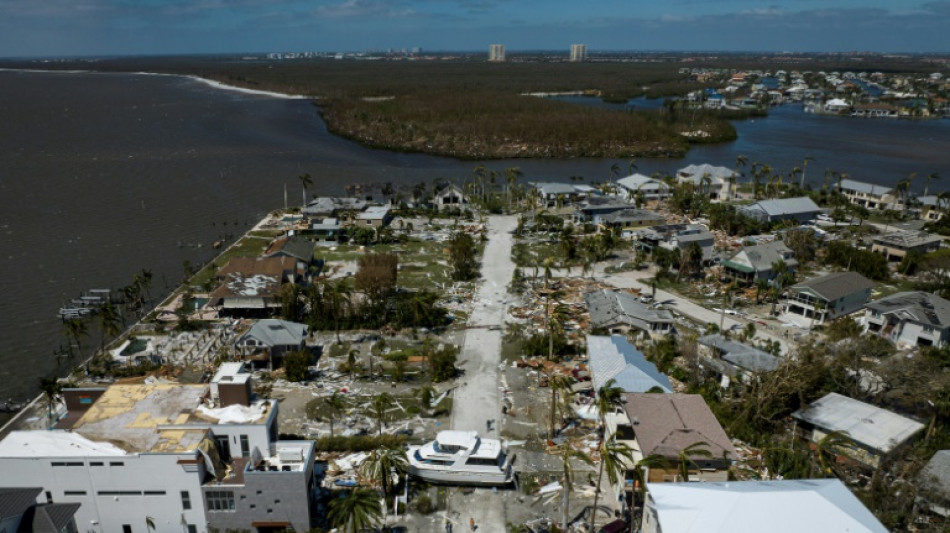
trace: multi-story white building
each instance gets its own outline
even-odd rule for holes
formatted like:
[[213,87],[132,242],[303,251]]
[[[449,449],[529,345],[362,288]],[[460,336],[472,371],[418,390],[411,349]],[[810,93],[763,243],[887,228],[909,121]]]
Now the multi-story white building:
[[75,517],[80,532],[147,532],[147,516],[158,532],[195,533],[236,528],[252,531],[269,531],[276,527],[309,530],[314,498],[313,443],[309,441],[277,441],[277,401],[252,399],[251,385],[239,364],[218,373],[215,384],[188,385],[173,383],[114,385],[104,389],[67,389],[64,394],[68,412],[51,431],[13,431],[0,444],[0,487],[32,486],[43,488],[42,502],[81,503]]
[[506,56],[505,45],[501,44],[491,44],[490,47],[488,60],[492,62],[503,62],[506,60]]
[[570,50],[570,62],[581,62],[587,60],[587,48],[586,44],[572,44]]
[[847,198],[850,203],[870,209],[878,209],[882,210],[889,209],[901,209],[902,205],[899,198],[893,188],[884,186],[867,183],[849,179],[842,179],[840,182],[840,192]]

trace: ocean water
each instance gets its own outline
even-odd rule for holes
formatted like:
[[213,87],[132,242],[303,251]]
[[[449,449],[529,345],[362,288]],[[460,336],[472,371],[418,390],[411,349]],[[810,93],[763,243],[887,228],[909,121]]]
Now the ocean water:
[[[215,88],[184,77],[117,74],[0,72],[0,269],[0,400],[34,395],[41,376],[66,371],[58,366],[53,352],[66,341],[57,311],[64,302],[91,288],[115,288],[127,284],[143,267],[153,271],[153,296],[165,295],[182,280],[184,260],[197,265],[213,257],[212,242],[242,232],[268,212],[283,206],[285,185],[292,205],[301,203],[300,173],[308,172],[315,178],[310,194],[340,194],[344,184],[384,180],[407,184],[439,178],[465,180],[478,162],[368,149],[328,134],[315,106],[305,101],[251,95]],[[695,147],[684,160],[637,160],[640,173],[669,172],[688,164],[707,162],[732,167],[738,154],[785,172],[811,155],[807,176],[819,181],[825,167],[849,173],[856,179],[891,184],[913,172],[921,173],[914,188],[923,188],[922,175],[937,171],[945,178],[931,185],[931,191],[950,187],[950,121],[878,121],[811,116],[791,107],[775,109],[770,117],[737,123],[740,139],[732,144]],[[492,170],[520,166],[527,180],[563,180],[576,175],[602,182],[616,162],[626,171],[627,160],[579,159],[571,160],[516,160],[484,162]],[[95,333],[84,344],[99,345]]]

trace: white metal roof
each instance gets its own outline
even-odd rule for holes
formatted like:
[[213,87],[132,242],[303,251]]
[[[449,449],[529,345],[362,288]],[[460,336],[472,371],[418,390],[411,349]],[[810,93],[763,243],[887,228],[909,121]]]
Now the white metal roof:
[[93,441],[77,433],[62,431],[13,431],[4,439],[0,443],[0,458],[7,457],[76,457],[117,456],[128,455],[125,451],[107,442],[99,442]]
[[663,533],[792,533],[811,532],[888,533],[886,529],[838,479],[687,483],[657,483],[649,485],[650,497]]
[[830,393],[805,408],[795,412],[792,416],[828,432],[835,431],[846,431],[850,439],[871,449],[886,453],[898,446],[923,428],[924,424],[884,409],[835,393]]

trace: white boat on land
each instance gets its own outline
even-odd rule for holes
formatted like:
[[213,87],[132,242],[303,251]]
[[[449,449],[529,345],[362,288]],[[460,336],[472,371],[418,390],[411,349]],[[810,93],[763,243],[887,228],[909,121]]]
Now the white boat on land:
[[408,455],[411,474],[428,482],[465,485],[508,485],[512,480],[512,465],[499,440],[480,438],[476,431],[465,431],[445,430],[438,433],[435,440],[419,446],[410,446]]

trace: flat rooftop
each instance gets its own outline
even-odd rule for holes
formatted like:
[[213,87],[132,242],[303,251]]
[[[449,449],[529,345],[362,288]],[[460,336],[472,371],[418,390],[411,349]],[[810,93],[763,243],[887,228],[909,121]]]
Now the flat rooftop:
[[78,419],[71,430],[93,441],[108,442],[130,453],[152,452],[157,453],[178,453],[195,450],[207,434],[209,424],[246,424],[265,423],[270,405],[266,402],[259,402],[249,407],[234,405],[221,409],[209,408],[209,386],[205,384],[198,385],[164,384],[113,385]]

